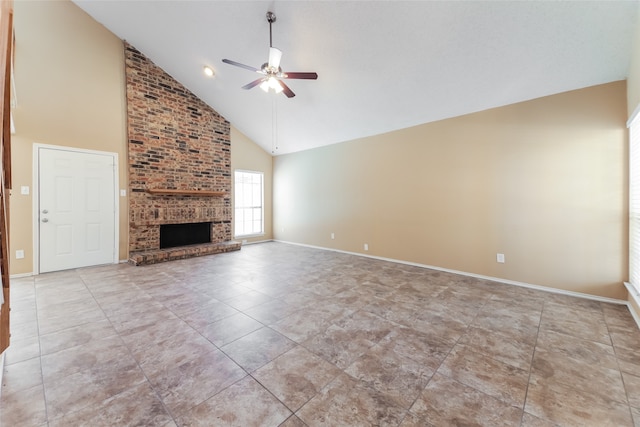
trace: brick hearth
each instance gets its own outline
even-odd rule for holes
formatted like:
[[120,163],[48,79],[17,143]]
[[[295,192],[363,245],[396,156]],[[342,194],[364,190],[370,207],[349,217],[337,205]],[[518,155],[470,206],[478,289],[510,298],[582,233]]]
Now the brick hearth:
[[180,247],[145,251],[140,251],[132,253],[129,259],[129,263],[136,266],[143,265],[148,265],[162,262],[199,256],[216,254],[239,250],[241,246],[240,242],[230,241],[231,242],[212,243],[184,246]]

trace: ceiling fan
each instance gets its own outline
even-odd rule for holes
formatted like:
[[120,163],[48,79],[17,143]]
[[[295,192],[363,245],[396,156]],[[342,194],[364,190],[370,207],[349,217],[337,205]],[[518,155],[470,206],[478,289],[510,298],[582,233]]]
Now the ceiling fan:
[[283,72],[280,66],[280,62],[282,55],[282,51],[272,46],[272,24],[276,21],[276,17],[274,13],[269,11],[266,15],[267,21],[269,22],[270,38],[270,46],[268,62],[263,64],[260,69],[231,60],[227,59],[221,60],[225,63],[243,68],[257,73],[263,76],[245,85],[241,88],[248,90],[258,85],[267,92],[272,89],[277,93],[283,92],[288,98],[292,98],[296,94],[281,80],[286,79],[310,79],[315,80],[319,76],[314,72]]

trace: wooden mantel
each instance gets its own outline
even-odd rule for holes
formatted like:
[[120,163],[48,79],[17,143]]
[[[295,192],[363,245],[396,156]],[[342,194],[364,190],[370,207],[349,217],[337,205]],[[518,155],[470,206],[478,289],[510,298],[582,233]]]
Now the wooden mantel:
[[145,191],[150,194],[157,195],[164,195],[187,196],[214,197],[221,197],[226,195],[226,192],[213,191],[203,190],[192,190],[170,189],[146,189]]

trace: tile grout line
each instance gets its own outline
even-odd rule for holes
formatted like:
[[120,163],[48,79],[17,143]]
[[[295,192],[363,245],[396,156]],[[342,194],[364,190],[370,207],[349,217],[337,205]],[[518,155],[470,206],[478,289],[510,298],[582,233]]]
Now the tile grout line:
[[[153,391],[155,395],[160,402],[163,408],[170,417],[173,422],[177,424],[174,414],[170,411],[161,397],[158,390],[154,387],[152,382],[149,379],[146,373],[138,361],[133,354],[129,346],[122,337],[119,331],[115,327],[110,317],[107,315],[99,301],[96,299],[95,295],[87,285],[85,279],[79,273],[79,276],[87,288],[87,289],[109,323],[116,333],[118,337],[127,350],[128,353],[144,377],[148,385]],[[128,391],[129,388],[118,393],[103,400],[100,404],[104,403],[105,401],[113,398]],[[132,285],[146,294],[148,294],[145,290],[141,289],[137,284],[132,281]]]
[[[542,318],[544,311],[545,306],[548,302],[543,300],[542,304],[542,308],[540,312],[540,317],[536,334],[536,338],[534,346],[529,365],[529,373],[527,381],[527,385],[524,399],[522,408],[523,414],[522,412],[521,425],[523,421],[526,411],[525,412],[528,397],[529,389],[531,382],[533,367],[533,363],[537,349],[538,345],[538,339],[540,334],[540,330],[542,326]],[[551,422],[551,420],[547,420]]]
[[[603,309],[603,315],[608,334],[611,342],[611,346],[615,355],[616,363],[625,394],[627,406],[628,408],[632,423],[634,423],[634,419],[632,407],[629,399],[629,395],[623,373],[618,356],[618,351],[611,338],[611,331],[609,326],[609,322],[607,322],[607,316],[605,315]],[[602,302],[600,305],[602,310]]]
[[[471,323],[476,319],[481,308],[485,306],[487,303],[494,296],[492,296],[480,307],[473,318],[465,326],[464,332],[462,332],[456,341],[451,346],[448,352],[442,359],[439,364],[429,378],[425,385],[413,400],[409,406],[403,419],[401,422],[402,423],[407,416],[411,411],[411,409],[415,404],[422,394],[427,388],[433,379],[436,374],[442,366],[453,350],[459,343],[462,338],[467,332]],[[457,380],[441,373],[439,374],[446,376],[452,380],[464,385]],[[446,285],[446,288],[441,291],[451,289],[450,285]],[[482,393],[487,394],[479,390],[478,391]],[[439,296],[441,292],[439,292],[437,296]]]
[[[215,350],[219,351],[226,357],[247,374],[219,390],[215,393],[189,408],[191,410],[231,387],[249,376],[253,378],[250,372],[239,364],[219,346],[212,342],[193,326],[176,313],[169,307],[162,302],[158,301],[155,296],[145,290],[137,287],[151,297],[155,301],[162,305],[164,309],[168,311],[190,328],[196,333],[215,347]],[[178,423],[177,419],[165,404],[163,400],[151,382],[144,373],[144,370],[140,367],[145,377],[163,405],[168,414],[170,414],[174,423]],[[238,313],[223,317],[217,320],[217,321],[225,319],[239,313],[246,314],[242,311],[224,302],[224,300],[220,300],[216,298],[211,298],[233,309],[238,311]],[[258,321],[264,327],[268,327],[261,322]],[[244,335],[245,336],[256,331],[252,331]],[[194,289],[189,288],[190,292]],[[233,341],[236,341],[241,338],[238,338]],[[215,323],[215,321],[210,323]]]
[[37,276],[33,276],[34,298],[34,303],[36,311],[36,321],[38,337],[39,354],[38,358],[40,363],[40,371],[42,383],[42,388],[43,400],[45,412],[45,421],[48,426],[49,420],[49,408],[48,401],[46,395],[45,377],[42,362],[42,346],[40,328],[40,319],[38,303],[38,292],[37,288],[36,283]]

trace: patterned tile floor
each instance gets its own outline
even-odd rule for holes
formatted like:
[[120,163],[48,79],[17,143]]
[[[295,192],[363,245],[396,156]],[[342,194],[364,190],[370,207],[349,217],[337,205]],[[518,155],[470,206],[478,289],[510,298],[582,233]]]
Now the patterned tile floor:
[[137,268],[124,264],[74,270],[12,280],[12,347],[7,351],[0,404],[1,426],[333,426],[629,426],[640,425],[640,333],[627,308],[361,257],[277,243],[246,246],[237,252]]

